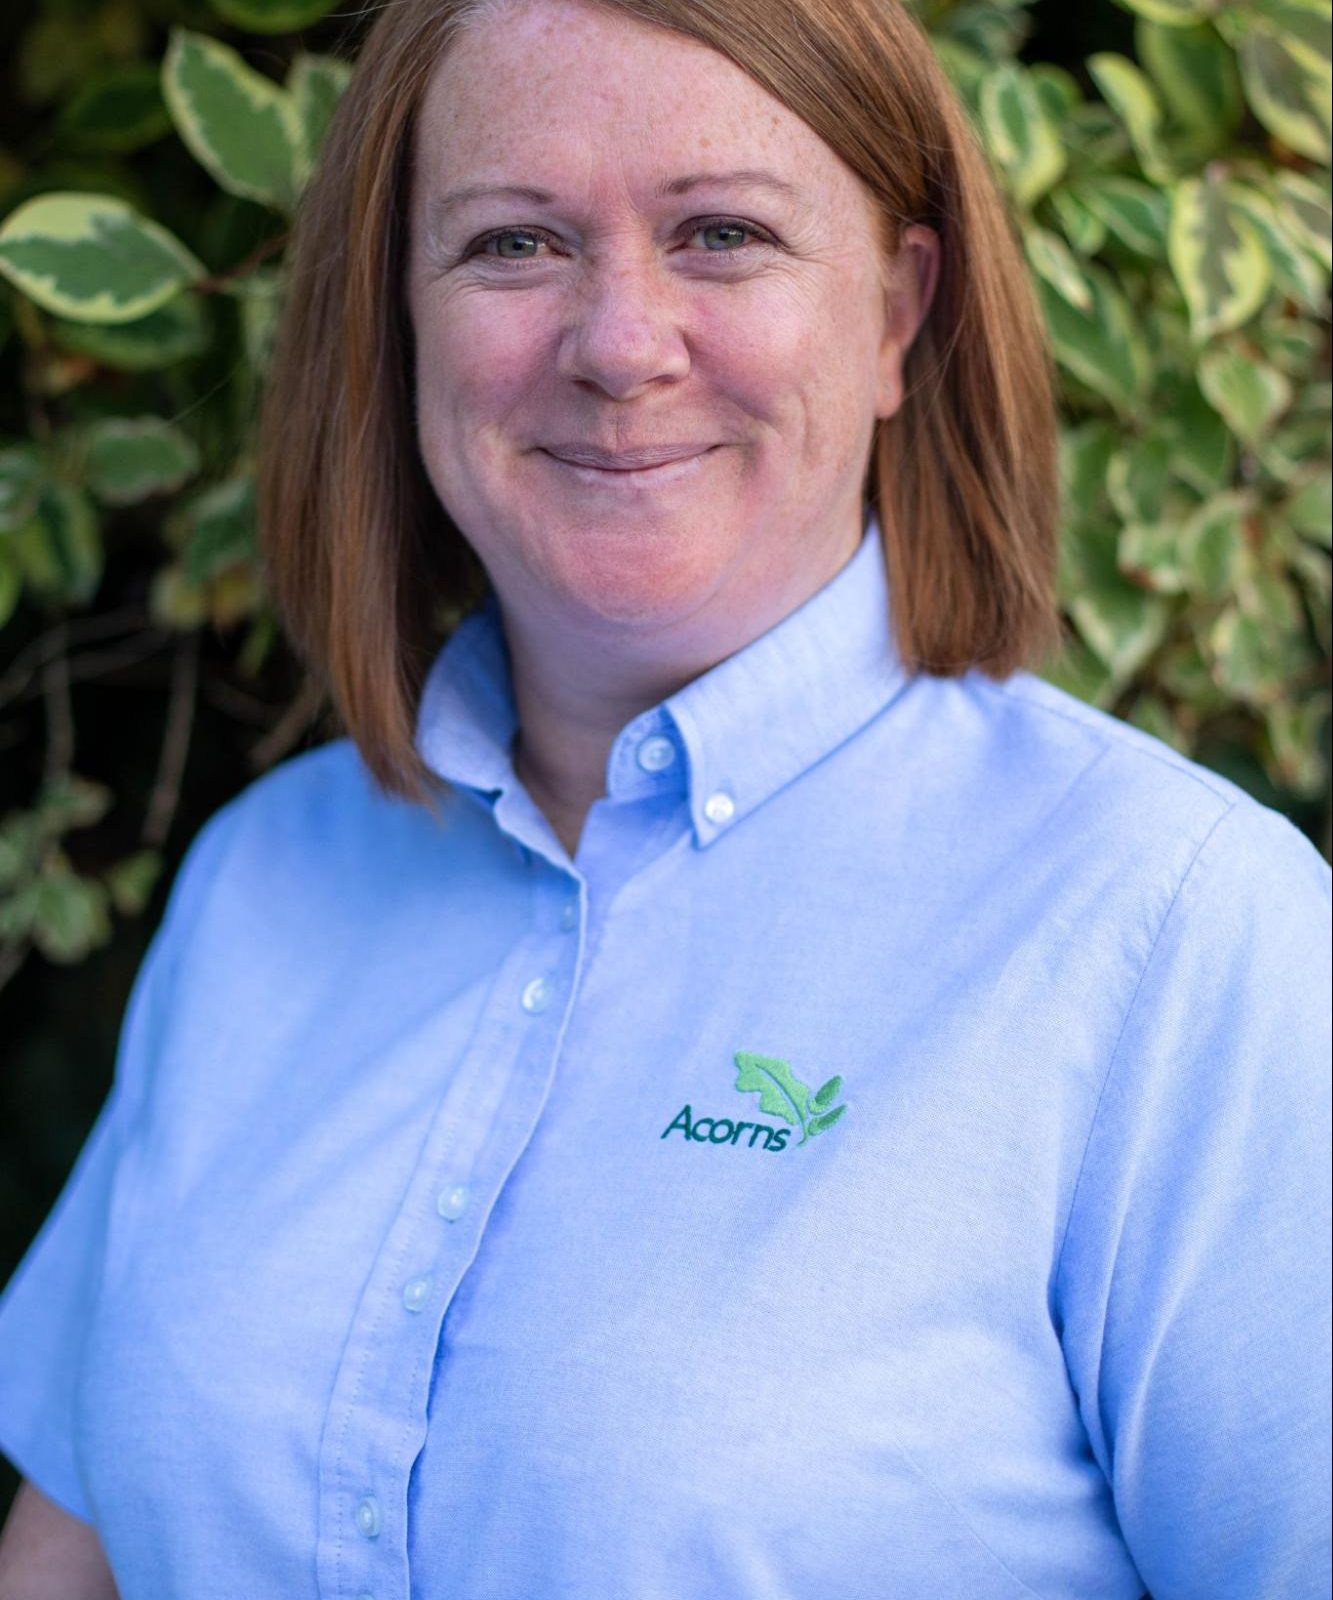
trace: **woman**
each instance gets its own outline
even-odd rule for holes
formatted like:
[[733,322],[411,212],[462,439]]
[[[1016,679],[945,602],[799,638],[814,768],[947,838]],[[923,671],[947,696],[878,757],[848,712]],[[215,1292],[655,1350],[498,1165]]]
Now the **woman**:
[[[10,1524],[10,1595],[237,1596],[514,1600],[1313,1597],[1327,1577],[1327,867],[1294,828],[1229,784],[1023,671],[1051,641],[1055,497],[1048,375],[1020,263],[960,113],[912,24],[885,0],[708,6],[696,0],[406,0],[380,13],[299,222],[290,305],[264,427],[264,529],[274,595],[351,733],[264,776],[210,821],[188,853],[127,1010],[114,1090],[60,1202],[0,1305],[0,1443],[30,1481]],[[469,612],[440,650],[443,608]]]

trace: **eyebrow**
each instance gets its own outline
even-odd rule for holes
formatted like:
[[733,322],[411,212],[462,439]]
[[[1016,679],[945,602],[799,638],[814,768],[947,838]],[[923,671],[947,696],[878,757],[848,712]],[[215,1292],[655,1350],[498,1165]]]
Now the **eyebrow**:
[[[728,185],[735,187],[770,190],[792,200],[801,199],[801,189],[776,174],[760,169],[738,169],[730,171],[692,173],[671,179],[658,186],[655,192],[657,198],[677,197],[703,185]],[[433,231],[457,209],[471,202],[484,199],[510,199],[545,205],[557,203],[557,196],[545,190],[527,185],[468,184],[433,197],[427,205],[427,224]]]

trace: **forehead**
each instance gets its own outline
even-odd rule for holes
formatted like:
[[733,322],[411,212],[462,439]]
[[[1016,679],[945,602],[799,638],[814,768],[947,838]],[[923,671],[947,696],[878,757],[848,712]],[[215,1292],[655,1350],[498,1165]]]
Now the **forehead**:
[[418,118],[415,143],[418,168],[432,178],[522,182],[536,188],[592,187],[608,180],[661,193],[674,176],[699,170],[767,169],[819,197],[847,197],[856,185],[851,173],[812,129],[730,60],[701,43],[585,0],[506,0],[467,23],[431,76]]

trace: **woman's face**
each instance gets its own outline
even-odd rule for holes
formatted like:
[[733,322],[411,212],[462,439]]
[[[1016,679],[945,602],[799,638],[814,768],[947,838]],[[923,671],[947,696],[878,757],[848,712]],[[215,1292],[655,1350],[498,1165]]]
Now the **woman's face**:
[[407,287],[415,340],[419,445],[435,491],[486,567],[509,620],[584,639],[647,630],[690,639],[707,656],[710,638],[762,631],[826,582],[853,550],[861,532],[861,492],[875,421],[897,409],[901,358],[927,299],[933,235],[916,228],[886,275],[867,191],[817,135],[738,68],[706,47],[579,0],[518,0],[469,25],[434,73],[417,122]]

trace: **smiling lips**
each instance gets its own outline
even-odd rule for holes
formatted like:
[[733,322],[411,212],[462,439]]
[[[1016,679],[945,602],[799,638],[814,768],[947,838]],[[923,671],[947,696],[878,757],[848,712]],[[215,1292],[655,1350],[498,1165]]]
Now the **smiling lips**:
[[569,465],[613,473],[637,473],[700,457],[715,446],[704,443],[684,443],[609,452],[595,447],[574,443],[544,447],[547,454]]

